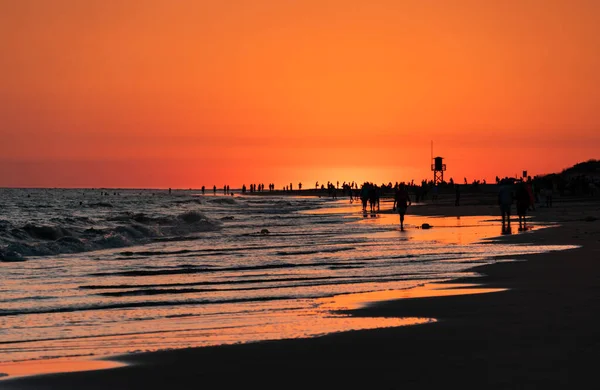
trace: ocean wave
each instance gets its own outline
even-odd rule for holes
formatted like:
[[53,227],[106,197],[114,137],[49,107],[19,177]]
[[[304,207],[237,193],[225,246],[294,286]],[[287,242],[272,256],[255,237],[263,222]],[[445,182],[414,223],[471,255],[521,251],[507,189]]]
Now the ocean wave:
[[[30,308],[18,310],[6,309],[0,309],[0,317],[29,314],[69,313],[73,312],[116,309],[123,309],[149,307],[184,306],[222,304],[252,302],[258,302],[304,298],[311,298],[311,296],[300,297],[291,295],[285,296],[274,296],[246,298],[220,299],[210,300],[211,299],[191,300],[158,301],[122,302],[105,304],[56,307],[36,308]],[[0,341],[0,345],[11,343]]]
[[151,216],[139,213],[123,213],[112,215],[105,219],[104,225],[98,227],[90,217],[71,217],[62,219],[61,223],[57,223],[53,225],[28,223],[20,227],[14,228],[8,222],[1,225],[0,238],[0,261],[6,262],[17,261],[23,261],[26,257],[39,256],[48,256],[124,247],[152,242],[157,239],[186,240],[190,234],[220,230],[221,223],[210,219],[205,215],[196,211],[188,211],[178,215],[170,216],[161,215]]
[[98,202],[96,203],[91,203],[87,205],[88,207],[93,208],[112,208],[113,206],[112,204],[104,202]]
[[298,251],[280,251],[275,254],[283,256],[289,256],[306,255],[322,253],[333,253],[353,250],[357,248],[353,247],[340,247],[338,248],[324,248],[312,250]]
[[69,230],[60,226],[37,226],[32,224],[28,224],[21,228],[25,232],[31,237],[35,239],[46,240],[50,240],[54,241],[66,236],[71,236],[72,234]]
[[223,204],[233,205],[237,204],[237,201],[233,198],[222,197],[220,198],[208,198],[208,202],[210,203]]
[[87,290],[101,290],[124,289],[160,288],[166,288],[200,286],[231,286],[249,284],[257,284],[279,282],[298,282],[324,280],[332,280],[344,278],[348,278],[345,276],[334,276],[290,277],[279,277],[276,276],[272,277],[256,278],[241,280],[243,279],[233,279],[225,281],[199,281],[189,282],[167,283],[135,284],[112,284],[90,285],[85,285],[79,286],[80,289]]
[[198,197],[195,197],[191,199],[176,200],[171,203],[173,205],[178,205],[197,204],[203,204],[202,200]]
[[95,292],[96,295],[116,298],[125,297],[167,295],[192,294],[206,293],[244,291],[269,291],[273,289],[281,290],[284,289],[293,289],[301,287],[311,287],[334,286],[370,283],[384,284],[385,283],[394,283],[400,280],[429,280],[436,279],[437,275],[432,276],[422,275],[377,275],[379,276],[356,277],[349,276],[337,277],[298,278],[265,280],[258,282],[246,283],[215,283],[212,285],[218,285],[222,287],[202,288],[166,288],[160,285],[155,288],[133,289],[124,289],[116,291],[103,291]]
[[[193,274],[223,272],[237,272],[244,271],[265,270],[289,268],[319,268],[340,265],[336,262],[320,262],[316,263],[280,263],[264,264],[252,266],[215,267],[197,266],[189,265],[173,268],[167,268],[152,270],[138,270],[114,272],[102,272],[88,274],[91,276],[97,277],[114,276],[135,277],[142,276],[153,276],[172,275]],[[354,265],[360,265],[360,262],[353,262]]]

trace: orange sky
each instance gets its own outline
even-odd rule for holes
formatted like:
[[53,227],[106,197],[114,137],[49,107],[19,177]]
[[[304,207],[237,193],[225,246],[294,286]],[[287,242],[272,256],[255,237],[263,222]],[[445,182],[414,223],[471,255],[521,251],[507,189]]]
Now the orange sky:
[[276,182],[277,188],[298,180],[312,187],[315,181],[390,181],[430,178],[430,141],[434,140],[434,153],[444,156],[448,168],[446,178],[488,179],[528,171],[532,174],[553,172],[580,161],[600,157],[600,35],[598,31],[599,0],[565,0],[371,0],[121,0],[0,0],[0,186],[166,187],[239,186],[253,182]]

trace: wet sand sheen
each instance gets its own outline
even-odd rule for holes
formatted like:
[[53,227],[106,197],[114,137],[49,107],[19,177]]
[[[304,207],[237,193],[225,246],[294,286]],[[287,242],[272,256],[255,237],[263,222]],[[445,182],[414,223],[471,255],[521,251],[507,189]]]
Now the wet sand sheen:
[[[483,288],[475,284],[429,283],[418,287],[404,290],[391,290],[352,294],[345,294],[316,300],[320,312],[326,311],[332,313],[321,318],[312,335],[313,337],[342,331],[376,329],[381,328],[418,325],[435,322],[435,318],[407,317],[394,318],[366,317],[354,317],[349,314],[341,313],[350,310],[364,308],[376,302],[384,302],[390,300],[405,299],[500,292],[506,290],[499,288]],[[59,373],[99,370],[123,367],[125,363],[120,362],[118,356],[112,361],[110,356],[99,360],[92,360],[72,358],[50,359],[0,364],[0,373],[4,374],[0,379],[14,379],[18,377]],[[288,330],[278,329],[276,325],[271,331],[274,335],[283,332],[294,338]],[[299,330],[295,338],[306,337],[308,332]],[[304,323],[299,325],[306,328],[309,324]],[[263,328],[263,332],[269,332]]]
[[48,374],[103,370],[116,368],[125,366],[125,364],[117,361],[109,360],[91,360],[72,358],[62,358],[60,359],[52,359],[28,361],[11,363],[0,363],[0,379],[14,379],[27,376]]

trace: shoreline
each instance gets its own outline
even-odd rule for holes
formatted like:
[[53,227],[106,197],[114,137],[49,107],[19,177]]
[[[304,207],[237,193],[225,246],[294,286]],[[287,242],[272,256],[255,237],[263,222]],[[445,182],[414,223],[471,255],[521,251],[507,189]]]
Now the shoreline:
[[[173,385],[167,378],[182,378],[175,383],[196,383],[200,380],[224,380],[221,385],[226,387],[247,382],[275,386],[278,375],[311,372],[323,374],[328,382],[347,387],[357,386],[360,382],[375,386],[426,385],[441,385],[449,383],[441,372],[460,383],[479,383],[483,388],[502,387],[516,383],[555,385],[568,379],[573,368],[570,364],[567,370],[543,365],[550,357],[565,364],[564,352],[570,352],[577,344],[556,342],[562,333],[571,340],[584,330],[590,347],[589,364],[594,361],[592,352],[599,337],[593,337],[594,301],[584,294],[593,286],[595,265],[592,258],[600,253],[598,222],[572,221],[574,214],[564,217],[561,226],[536,231],[536,243],[583,245],[579,248],[565,251],[523,256],[527,261],[503,262],[470,268],[484,276],[454,280],[450,283],[476,283],[489,288],[509,288],[505,292],[429,298],[415,298],[374,303],[365,308],[349,311],[352,315],[370,317],[432,317],[438,319],[436,323],[406,327],[343,332],[310,339],[277,340],[249,344],[154,352],[105,359],[132,364],[118,369],[10,379],[0,383],[14,389],[75,388],[139,388],[122,386],[125,380],[134,380],[141,387],[152,389]],[[563,276],[574,269],[565,268],[565,258],[576,260],[578,283],[566,283]],[[585,323],[577,316],[575,323],[559,316],[567,308],[583,317],[588,306],[590,321]],[[527,234],[514,234],[497,238],[517,243],[531,242],[532,236]],[[531,364],[524,356],[535,357],[534,376],[527,376]],[[554,328],[571,330],[576,324],[579,332],[557,332]],[[339,368],[341,376],[332,374],[330,367]],[[233,371],[245,374],[233,379],[229,373]],[[484,364],[488,371],[468,366]],[[274,376],[267,372],[275,367],[278,374]],[[430,377],[432,372],[440,373],[440,378]],[[551,216],[546,215],[533,220],[545,220]],[[269,382],[261,381],[260,376],[269,377]],[[578,358],[579,365],[584,367],[586,362]],[[549,338],[555,343],[539,343]],[[424,359],[420,365],[414,355]],[[202,372],[197,372],[194,367],[202,367]],[[511,360],[504,363],[500,357]]]

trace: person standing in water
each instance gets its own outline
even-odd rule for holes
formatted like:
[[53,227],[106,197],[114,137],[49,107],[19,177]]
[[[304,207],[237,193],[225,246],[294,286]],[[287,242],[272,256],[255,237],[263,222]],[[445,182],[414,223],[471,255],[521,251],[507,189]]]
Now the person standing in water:
[[505,179],[500,182],[498,197],[498,203],[501,211],[502,221],[502,233],[507,234],[511,233],[510,218],[511,212],[511,208],[513,201],[513,196],[512,187]]
[[400,217],[400,223],[401,231],[405,230],[404,229],[403,224],[406,211],[407,207],[411,205],[411,201],[408,192],[405,187],[405,183],[401,183],[399,187],[394,196],[393,211],[397,211]]
[[533,198],[531,193],[527,187],[527,183],[522,182],[517,185],[517,187],[515,196],[516,200],[516,205],[519,224],[519,231],[523,231],[527,230],[526,221],[526,216],[528,208],[533,205],[532,198]]
[[363,212],[366,212],[368,199],[369,199],[368,192],[369,194],[369,183],[365,182],[362,187],[360,193],[360,197],[362,204],[362,208]]

